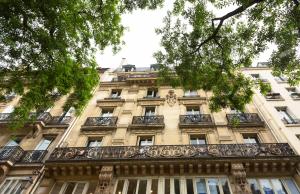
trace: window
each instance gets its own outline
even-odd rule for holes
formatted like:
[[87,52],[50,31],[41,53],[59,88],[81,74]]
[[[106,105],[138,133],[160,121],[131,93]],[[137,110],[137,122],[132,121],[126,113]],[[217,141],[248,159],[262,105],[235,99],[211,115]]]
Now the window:
[[252,78],[257,79],[261,78],[260,77],[260,75],[258,74],[250,74]]
[[195,90],[186,90],[184,94],[185,97],[190,97],[197,96],[197,91]]
[[93,189],[89,189],[89,183],[87,182],[77,182],[73,181],[75,182],[68,182],[64,183],[60,182],[55,183],[55,184],[52,189],[50,193],[51,194],[88,194],[88,190],[92,190]]
[[204,145],[208,142],[206,142],[206,138],[205,135],[193,135],[191,136],[190,137],[190,144],[193,145]]
[[244,143],[249,144],[254,143],[258,144],[256,143],[259,143],[259,138],[258,140],[257,134],[243,134]]
[[19,146],[20,142],[22,141],[23,137],[19,136],[11,138],[5,146]]
[[154,116],[155,114],[155,107],[145,107],[145,116]]
[[297,120],[292,117],[294,116],[290,116],[292,115],[288,112],[287,107],[276,107],[276,111],[277,110],[282,121],[286,124],[293,124],[297,123]]
[[121,90],[112,90],[111,94],[111,98],[120,98],[121,92]]
[[55,138],[51,137],[43,137],[39,144],[36,146],[35,150],[47,150],[47,149],[53,140]]
[[230,184],[227,178],[219,178],[211,177],[213,178],[195,177],[190,177],[186,178],[184,177],[180,177],[172,178],[166,177],[161,179],[163,180],[158,182],[158,178],[147,178],[149,179],[144,178],[138,179],[140,178],[121,179],[117,180],[116,184],[114,188],[114,194],[158,194],[158,188],[161,188],[161,192],[165,194],[169,194],[171,193],[176,194],[180,194],[184,193],[189,194],[208,194],[206,193],[215,194],[231,194]]
[[148,89],[147,92],[147,96],[145,97],[149,98],[153,98],[158,97],[157,94],[158,94],[158,90],[156,89]]
[[278,82],[287,82],[288,80],[288,78],[284,76],[279,76],[275,78]]
[[11,105],[7,105],[9,106],[6,106],[4,110],[3,109],[2,113],[12,113],[14,111],[14,107]]
[[291,98],[296,99],[300,99],[300,93],[298,92],[297,91],[295,87],[288,87],[290,88],[286,88],[289,93],[291,97]]
[[108,109],[102,109],[101,113],[101,117],[112,117],[113,115],[113,113],[114,109],[112,108]]
[[285,89],[290,93],[290,94],[296,92],[296,88],[294,87],[289,87]]
[[199,115],[200,113],[200,108],[196,106],[197,107],[193,106],[195,107],[186,107],[186,114],[189,115]]
[[249,179],[247,180],[250,186],[250,188],[252,192],[252,194],[259,194],[264,193],[271,194],[277,192],[275,193],[282,194],[289,194],[287,193],[296,194],[300,194],[299,189],[291,178],[275,179],[277,178],[268,179],[265,178],[261,179]]
[[153,138],[154,140],[153,136],[141,136],[139,137],[138,138],[138,145],[140,146],[144,146],[153,145]]
[[100,147],[102,143],[102,138],[96,138],[98,139],[92,138],[94,139],[89,139],[87,145],[87,147]]
[[6,178],[0,185],[0,193],[3,194],[22,194],[24,191],[27,185],[31,179],[26,177],[27,178]]

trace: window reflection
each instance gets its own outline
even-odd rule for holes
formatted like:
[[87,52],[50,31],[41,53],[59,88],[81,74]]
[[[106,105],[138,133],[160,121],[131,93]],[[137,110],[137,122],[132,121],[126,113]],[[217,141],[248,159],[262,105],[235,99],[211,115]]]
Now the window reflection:
[[216,179],[208,179],[208,183],[210,194],[220,194],[220,191],[218,185],[218,180]]

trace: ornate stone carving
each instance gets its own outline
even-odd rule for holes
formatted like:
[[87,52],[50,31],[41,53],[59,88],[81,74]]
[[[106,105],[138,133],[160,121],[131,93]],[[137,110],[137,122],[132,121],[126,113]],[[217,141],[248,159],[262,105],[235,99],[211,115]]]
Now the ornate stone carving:
[[95,194],[111,194],[112,192],[113,170],[113,166],[103,166],[100,172],[99,177],[99,181],[96,189]]
[[169,90],[168,94],[166,96],[166,100],[169,105],[172,106],[176,103],[177,99],[176,95],[174,91],[175,90]]
[[239,194],[250,194],[252,193],[250,189],[249,185],[246,178],[246,172],[242,164],[232,164],[231,167],[231,173],[233,177],[233,182],[232,182],[234,186],[234,193]]

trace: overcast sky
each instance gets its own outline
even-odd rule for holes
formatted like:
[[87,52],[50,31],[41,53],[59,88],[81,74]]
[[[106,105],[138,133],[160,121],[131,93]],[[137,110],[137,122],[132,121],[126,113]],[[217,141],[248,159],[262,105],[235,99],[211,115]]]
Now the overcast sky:
[[[125,45],[123,45],[121,51],[114,55],[111,48],[105,49],[103,53],[97,52],[96,57],[97,63],[102,67],[108,67],[112,68],[116,67],[120,64],[123,57],[127,59],[127,64],[133,64],[137,66],[148,66],[151,64],[156,63],[156,61],[153,57],[153,53],[159,50],[160,46],[160,37],[155,33],[155,29],[164,25],[162,21],[168,10],[172,8],[172,0],[167,0],[163,8],[150,11],[140,10],[135,11],[130,14],[123,15],[122,20],[123,25],[129,29],[124,33],[123,40],[125,41]],[[269,57],[272,50],[270,49],[264,53],[253,62],[255,63],[258,61],[267,61],[268,57]],[[224,15],[225,13],[220,12],[216,15]]]

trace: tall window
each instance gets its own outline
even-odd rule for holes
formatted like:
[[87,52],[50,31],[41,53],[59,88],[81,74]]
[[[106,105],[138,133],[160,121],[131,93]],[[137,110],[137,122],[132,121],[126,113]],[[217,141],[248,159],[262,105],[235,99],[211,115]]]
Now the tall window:
[[154,116],[155,114],[155,107],[145,107],[145,116]]
[[259,143],[259,138],[258,140],[257,134],[243,134],[244,143],[249,143],[247,144],[253,143],[257,143],[255,144]]
[[68,182],[62,183],[64,182],[59,182],[55,183],[55,184],[52,189],[51,188],[50,194],[88,194],[89,191],[90,193],[91,187],[89,190],[89,183],[87,182],[79,182],[76,181],[72,182]]
[[190,138],[190,144],[193,145],[204,145],[208,142],[206,142],[206,138],[205,135],[191,135]]
[[3,194],[21,194],[23,193],[25,189],[27,184],[29,184],[30,179],[26,177],[27,178],[19,178],[15,177],[13,178],[6,178],[0,185],[0,193]]
[[152,89],[148,89],[147,92],[147,96],[145,97],[149,98],[153,98],[158,97],[157,94],[158,94],[158,90],[156,89],[150,88]]
[[102,144],[102,138],[92,138],[88,140],[87,147],[100,147]]
[[111,98],[120,98],[121,92],[121,90],[112,90],[111,94]]
[[189,97],[197,96],[198,95],[196,90],[186,90],[184,94],[184,96]]
[[292,117],[290,113],[288,112],[287,107],[276,107],[276,111],[277,110],[282,121],[287,124],[292,124],[296,122],[296,120]]
[[138,145],[141,146],[146,146],[153,145],[154,137],[152,136],[142,136],[138,137]]
[[20,136],[16,137],[15,137],[11,139],[7,142],[5,146],[18,146],[22,140],[24,138]]
[[53,140],[55,138],[51,137],[43,137],[42,139],[36,147],[35,150],[47,150],[47,149]]
[[102,109],[101,113],[101,117],[112,117],[113,115],[113,113],[114,109],[112,108],[108,108],[110,109]]
[[251,192],[252,190],[252,194],[257,194],[264,193],[268,194],[275,193],[275,192],[279,194],[285,194],[289,193],[294,194],[300,194],[300,193],[298,188],[292,179],[288,178],[281,179],[273,178],[269,179],[265,178],[260,178],[262,179],[249,179],[247,180],[250,186]]
[[191,106],[193,107],[188,106],[187,108],[186,106],[186,114],[189,115],[199,115],[200,113],[200,108],[197,106]]

